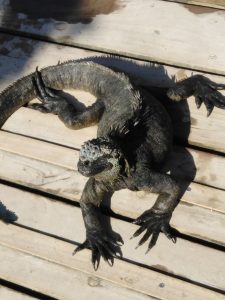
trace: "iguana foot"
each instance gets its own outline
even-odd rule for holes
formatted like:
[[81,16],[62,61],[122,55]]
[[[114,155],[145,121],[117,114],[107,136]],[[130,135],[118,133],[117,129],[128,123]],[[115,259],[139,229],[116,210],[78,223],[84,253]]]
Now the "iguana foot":
[[73,255],[74,255],[78,252],[86,248],[90,249],[92,252],[92,263],[95,271],[98,269],[101,257],[106,261],[107,261],[110,266],[113,266],[115,257],[122,257],[122,252],[120,248],[123,243],[122,237],[116,238],[101,232],[87,232],[87,238],[84,243],[80,245],[74,250]]
[[32,104],[28,104],[27,107],[32,109],[37,110],[43,113],[52,113],[52,109],[53,110],[51,106],[51,105],[46,104],[46,103],[44,104],[40,103],[42,104],[38,103],[30,103]]
[[175,87],[170,88],[167,92],[167,96],[172,100],[179,101],[188,97],[194,95],[197,108],[200,108],[201,104],[204,103],[206,107],[207,111],[207,116],[209,116],[215,106],[222,109],[225,109],[225,98],[218,90],[225,89],[225,84],[218,84],[213,82],[207,78],[201,75],[196,75],[181,81],[176,84]]
[[149,239],[150,239],[146,253],[147,254],[150,249],[155,245],[159,236],[160,232],[162,232],[166,235],[168,239],[172,240],[175,244],[176,240],[175,236],[172,233],[169,223],[171,216],[171,214],[161,214],[157,213],[150,209],[150,210],[146,211],[132,223],[139,225],[140,225],[140,228],[135,232],[131,238],[137,237],[138,236],[145,231],[146,231],[144,235],[139,242],[136,248],[137,248],[143,244]]
[[66,100],[61,97],[58,95],[56,90],[46,87],[43,81],[41,74],[37,67],[36,70],[35,74],[33,78],[33,82],[35,89],[36,97],[43,103],[38,103],[28,104],[28,107],[42,112],[43,113],[52,113],[57,114],[62,110],[63,106],[67,105]]

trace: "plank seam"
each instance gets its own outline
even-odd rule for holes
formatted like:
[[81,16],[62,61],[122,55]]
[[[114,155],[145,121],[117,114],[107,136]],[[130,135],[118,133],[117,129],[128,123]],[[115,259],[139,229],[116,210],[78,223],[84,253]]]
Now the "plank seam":
[[[201,8],[202,7],[211,8],[211,9],[224,11],[225,10],[225,6],[223,9],[220,5],[215,4],[207,3],[200,4],[197,0],[195,2],[197,3],[188,3],[188,2],[186,3],[181,1],[171,0],[159,0],[161,1],[169,3],[168,2],[176,3],[182,5],[186,5],[191,7],[196,6]],[[213,5],[215,6],[212,6]]]
[[[49,199],[49,200],[58,201],[64,204],[65,205],[67,205],[75,207],[80,208],[80,206],[78,200],[77,201],[77,202],[67,199],[63,197],[57,196],[53,194],[50,194],[46,192],[37,190],[29,187],[18,185],[20,184],[13,183],[0,179],[0,183],[8,186],[16,188],[19,190],[25,191],[29,193],[32,193],[36,195],[45,197]],[[225,244],[219,244],[217,241],[205,238],[200,236],[196,237],[188,235],[189,234],[182,233],[175,229],[175,233],[177,237],[194,243],[224,252],[225,252]],[[102,213],[108,217],[114,218],[124,222],[130,223],[134,220],[133,219],[116,213],[112,211],[112,210],[102,206]],[[51,237],[71,243],[75,245],[79,244],[71,240],[65,239],[61,237],[47,233],[48,232],[39,231],[30,227],[27,227],[17,222],[14,223],[17,226],[34,231],[35,232],[41,233]]]
[[137,61],[147,62],[155,64],[168,66],[176,68],[180,68],[182,69],[191,71],[192,70],[199,72],[203,74],[208,74],[218,76],[225,77],[225,72],[219,73],[221,72],[215,72],[208,70],[203,70],[193,66],[190,69],[188,66],[182,65],[175,65],[171,63],[161,62],[160,62],[156,60],[147,59],[146,57],[140,55],[140,57],[136,57],[135,55],[126,55],[121,53],[121,54],[117,52],[108,52],[98,48],[84,47],[83,45],[79,44],[74,45],[65,43],[59,42],[49,37],[36,34],[32,33],[29,33],[17,30],[8,29],[0,26],[0,33],[10,35],[17,37],[27,38],[28,39],[35,40],[52,44],[57,45],[73,48],[75,48],[87,51],[94,51],[101,54],[130,59]]
[[[188,148],[199,151],[204,152],[210,154],[216,155],[221,157],[225,157],[225,152],[220,151],[207,148],[204,148],[196,145],[190,144],[187,143],[180,140],[180,139],[175,137],[174,139],[175,143],[174,142],[173,147],[179,146],[180,147]],[[54,145],[64,147],[68,149],[80,151],[80,148],[74,147],[67,145],[61,144],[53,141],[49,141],[45,139],[39,138],[34,136],[30,136],[26,134],[23,134],[19,132],[18,133],[10,130],[4,129],[2,128],[1,130],[7,133],[9,133],[13,135],[21,136],[26,138],[30,138],[34,140],[40,141]]]
[[[157,273],[171,277],[178,280],[181,280],[187,283],[210,290],[219,294],[225,295],[225,290],[221,290],[221,289],[198,282],[179,275],[177,275],[152,267],[146,265],[126,258],[115,258],[126,263],[130,264],[146,269],[150,270]],[[73,267],[61,262],[58,262],[49,258],[40,256],[41,255],[31,253],[28,250],[22,249],[12,246],[6,244],[0,240],[0,245],[2,245],[10,249],[13,249],[20,252],[25,253],[30,256],[36,257],[41,259],[55,264],[60,265],[73,270],[77,270],[86,274],[91,274],[87,271],[83,270],[78,267]],[[129,288],[132,290],[139,292],[143,294],[144,294],[148,295],[141,290]],[[34,231],[22,226],[19,226],[15,224],[11,226],[18,226],[30,231]],[[105,280],[109,281],[111,280],[108,278],[104,278],[104,276],[103,276],[99,278],[103,278]],[[123,287],[128,288],[127,286],[120,283],[119,285]],[[56,239],[61,240],[58,236]],[[73,243],[69,242],[67,243],[74,244],[74,241]],[[55,238],[53,237],[49,236],[51,237],[49,238]],[[115,283],[116,282],[112,281],[111,282]],[[91,250],[86,249],[89,251]]]
[[44,300],[57,300],[57,299],[47,295],[41,293],[36,291],[12,282],[8,281],[4,279],[0,278],[0,285],[1,285],[10,289],[21,293],[32,297],[37,299]]

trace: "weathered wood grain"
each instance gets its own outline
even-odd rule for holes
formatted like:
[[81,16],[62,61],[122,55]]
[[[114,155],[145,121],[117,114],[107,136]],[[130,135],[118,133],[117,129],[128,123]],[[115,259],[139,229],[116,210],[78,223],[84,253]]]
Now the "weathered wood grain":
[[[0,251],[1,262],[0,277],[54,297],[58,299],[74,299],[74,292],[79,294],[79,299],[98,298],[121,299],[187,299],[224,299],[224,295],[219,294],[192,284],[117,260],[112,270],[102,263],[98,275],[91,269],[88,250],[72,259],[70,255],[74,246],[46,236],[47,233],[78,242],[83,241],[85,233],[79,209],[71,206],[0,184],[0,199],[20,216],[18,223],[41,232],[39,233],[1,224]],[[83,11],[85,0],[80,2],[81,6],[68,10],[69,6],[64,2],[66,18],[57,15],[60,5],[55,5],[56,10],[51,11],[51,19],[34,15],[29,15],[30,11],[23,11],[25,1],[10,1],[12,6],[5,9],[6,2],[0,0],[0,26],[10,26],[10,30],[16,30],[37,34],[70,44],[78,44],[88,48],[99,49],[114,53],[119,50],[122,54],[147,60],[158,61],[225,75],[223,46],[224,42],[224,12],[193,6],[166,2],[167,12],[161,5],[163,1],[141,0],[138,7],[134,0],[124,1],[110,1],[102,5],[101,1],[88,1],[95,7],[87,17],[88,4]],[[0,177],[4,179],[78,201],[84,184],[84,179],[79,176],[75,168],[78,152],[63,145],[78,149],[82,141],[96,132],[94,128],[70,134],[62,125],[54,125],[53,134],[47,134],[48,124],[60,123],[53,116],[47,116],[47,126],[37,114],[26,109],[21,109],[6,125],[5,130],[60,144],[60,146],[34,140],[4,132],[0,133],[0,141],[4,140],[0,147]],[[129,241],[128,237],[137,229],[135,225],[112,219],[112,226],[125,237],[124,257],[131,261],[191,280],[200,284],[224,290],[224,252],[212,249],[180,239],[174,248],[164,237],[160,237],[159,242],[149,257],[143,255],[144,249],[133,250],[137,241]],[[173,225],[184,233],[220,244],[225,245],[224,235],[225,215],[216,211],[224,212],[224,191],[192,182],[173,216]],[[12,39],[6,35],[2,35],[0,54],[0,66],[1,82],[0,89],[27,72],[34,69],[37,64],[49,64],[72,57],[75,52],[80,58],[95,52],[86,51],[19,38]],[[206,120],[204,107],[198,112],[190,99],[189,107],[182,108],[181,124],[188,123],[190,108],[191,116],[191,130],[188,143],[218,151],[225,152],[224,131],[225,127],[224,112],[216,109],[210,119]],[[224,189],[224,158],[194,150],[189,150],[197,166],[196,182]],[[155,198],[143,194],[121,191],[113,196],[111,208],[117,213],[134,218],[147,209]],[[157,85],[167,86],[173,84],[172,75],[181,80],[192,71],[148,63],[141,71],[129,65],[129,69]],[[181,178],[185,168],[189,171],[191,164],[190,156],[183,157],[181,148],[177,148],[173,170]],[[91,95],[78,93],[78,98],[86,104],[92,101]],[[225,77],[208,75],[214,80],[225,82]],[[2,295],[0,286],[0,298],[14,299],[10,293]],[[110,37],[117,32],[115,41]],[[196,52],[200,47],[204,47],[204,51]],[[130,22],[131,18],[135,21],[132,28]],[[178,115],[176,108],[172,114]],[[37,3],[41,9],[41,0]],[[157,18],[160,10],[160,22]],[[174,12],[177,17],[174,24]],[[74,141],[78,135],[82,138]],[[209,0],[195,0],[205,2]],[[213,42],[209,41],[213,35]],[[152,75],[148,77],[150,69]]]
[[[74,299],[74,293],[77,294],[74,289],[77,285],[86,287],[79,290],[79,299],[87,299],[84,291],[88,290],[94,297],[99,291],[103,295],[105,287],[107,289],[108,299],[118,299],[117,291],[121,291],[125,298],[127,293],[131,299],[145,299],[144,295],[151,299],[151,296],[166,300],[178,300],[182,297],[188,300],[200,300],[198,299],[212,300],[216,299],[220,300],[224,299],[223,295],[214,292],[198,286],[149,270],[144,269],[122,261],[118,260],[112,269],[103,263],[99,268],[98,273],[94,272],[88,261],[90,253],[87,249],[74,258],[67,254],[73,250],[73,246],[64,242],[23,229],[8,226],[6,231],[0,224],[2,232],[2,228],[7,235],[15,236],[20,235],[22,243],[16,239],[14,241],[6,239],[1,240],[1,249],[0,253],[1,259],[4,263],[0,271],[1,275],[13,281],[18,281],[33,287],[35,289],[45,290],[46,294],[56,295],[58,299],[69,300]],[[26,280],[32,273],[35,280]],[[53,280],[54,285],[48,284],[49,280]],[[116,288],[112,289],[112,284],[116,284]],[[117,298],[110,298],[111,293]],[[12,265],[14,265],[14,272],[12,272]],[[110,287],[110,294],[108,291],[107,287]],[[15,275],[20,274],[19,278]],[[112,283],[106,283],[107,280]]]
[[[220,251],[187,241],[179,239],[175,245],[164,236],[160,235],[157,245],[152,249],[150,255],[145,255],[147,244],[137,249],[134,249],[139,239],[134,239],[130,240],[130,237],[139,226],[116,219],[111,218],[110,223],[114,231],[120,234],[124,240],[124,244],[122,248],[124,258],[150,267],[165,271],[171,274],[177,275],[205,285],[225,290],[224,280],[225,272],[223,264],[225,257],[225,253]],[[80,243],[85,239],[85,231],[80,209],[66,204],[49,200],[47,198],[23,192],[18,192],[14,190],[14,197],[8,195],[10,199],[6,202],[10,209],[15,210],[19,217],[18,223],[35,229],[42,233],[49,234]],[[41,235],[39,241],[34,239],[35,250],[31,244],[25,242],[23,233],[17,235],[10,232],[10,226],[1,230],[1,234],[0,243],[12,247],[13,243],[17,249],[26,249],[35,256],[38,252],[45,251],[43,243],[47,240],[46,236]],[[57,245],[57,241],[54,241],[54,251],[49,244],[47,248],[52,258],[63,255]],[[73,260],[71,256],[73,245],[70,245],[70,250],[64,253],[70,263],[72,268]],[[80,256],[74,257],[80,261],[81,265],[80,270],[86,271],[80,259]],[[90,258],[87,258],[85,265],[91,268]],[[118,266],[117,259],[114,266]],[[106,264],[102,262],[104,269]],[[111,268],[107,270],[111,273]],[[114,275],[110,274],[111,278]]]
[[[42,66],[57,63],[58,60],[65,60],[71,58],[79,58],[94,54],[96,53],[74,49],[72,51],[70,47],[58,47],[54,45],[46,43],[42,43],[28,39],[16,38],[10,39],[9,35],[4,35],[4,40],[2,43],[2,53],[7,53],[8,56],[0,56],[0,74],[2,74],[0,85],[1,90],[20,77],[34,70],[37,65]],[[180,139],[185,139],[189,129],[189,118],[191,122],[189,139],[189,143],[203,147],[225,152],[225,141],[224,137],[225,127],[225,111],[217,109],[214,110],[210,118],[206,118],[206,112],[203,106],[200,111],[195,108],[193,99],[189,99],[190,113],[186,105],[182,108],[172,110],[172,114],[175,116],[175,133]],[[154,66],[150,64],[143,65],[139,62],[139,67],[132,66],[132,62],[127,61],[119,64],[117,60],[111,59],[112,64],[120,65],[122,69],[129,70],[134,74],[150,83],[153,79],[154,84],[165,85],[170,85],[169,78],[176,76],[177,79],[190,75],[190,71],[161,66]],[[43,116],[44,122],[41,116],[37,115],[27,115],[18,111],[17,115],[13,116],[6,124],[4,128],[11,131],[27,134],[32,136],[33,132],[37,131],[36,127],[43,126],[39,131],[40,138],[45,138],[48,132],[44,129],[48,116]],[[76,94],[82,103],[89,104],[94,100],[89,94],[80,93],[76,92]],[[224,77],[212,77],[208,76],[218,82],[225,82]],[[58,137],[63,133],[60,130]],[[60,129],[65,127],[61,124]],[[53,135],[50,130],[49,135]],[[51,122],[51,126],[55,126]],[[35,47],[38,50],[34,51]],[[56,122],[57,127],[59,122]],[[85,129],[82,134],[86,132]]]
[[23,32],[49,38],[57,42],[102,51],[163,63],[225,75],[225,59],[224,54],[225,32],[224,10],[201,14],[194,13],[196,6],[191,10],[189,5],[185,6],[178,3],[155,0],[140,0],[137,5],[136,0],[124,0],[112,1],[111,9],[105,9],[104,1],[98,1],[97,7],[94,1],[81,1],[77,3],[73,1],[63,2],[59,1],[43,9],[40,1],[34,1],[32,9],[27,7],[26,1],[14,2],[10,3],[0,0],[1,12],[1,28],[16,31]]
[[[49,131],[43,129],[43,134],[46,136],[41,136],[42,139],[59,144],[63,143],[65,145],[74,148],[74,150],[62,146],[44,142],[2,131],[0,133],[0,149],[6,151],[24,156],[29,157],[48,162],[72,170],[77,170],[76,166],[79,154],[75,149],[79,149],[84,141],[95,137],[96,128],[90,128],[90,130],[86,130],[71,131],[61,127],[56,127],[54,131],[49,133]],[[221,156],[211,154],[188,148],[187,149],[177,146],[172,153],[165,167],[166,170],[171,170],[171,173],[178,178],[184,180],[189,181],[193,179],[195,182],[222,189],[225,189],[225,176],[224,172],[225,166],[225,158]],[[37,132],[37,127],[34,126],[34,134],[31,133],[32,128],[30,126],[30,133],[33,137],[40,138],[41,131]],[[51,121],[51,124],[55,124],[54,116],[49,116],[54,118],[51,118],[45,121],[47,127],[47,121]],[[35,115],[41,115],[34,111],[34,119],[37,119]],[[60,129],[63,129],[60,136]],[[40,119],[40,123],[43,124],[43,123]],[[43,122],[45,119],[43,115]]]
[[[9,164],[3,163],[2,167],[7,168],[7,173],[1,174],[1,178],[8,180],[56,195],[68,198],[74,201],[79,201],[82,190],[85,183],[85,178],[74,176],[72,171],[68,172],[53,167],[49,165],[40,164],[36,164],[30,160],[23,159],[20,164],[16,163],[17,159],[15,161],[11,156],[11,161],[16,164],[10,166]],[[217,213],[212,210],[205,209],[188,204],[181,203],[176,209],[170,224],[183,233],[221,244],[225,244],[223,228],[224,226],[224,214]],[[142,212],[148,209],[154,202],[156,196],[152,194],[147,195],[125,191],[114,193],[110,207],[114,212],[127,217],[134,218],[138,217]],[[201,191],[201,185],[194,194],[192,194],[193,199],[200,199],[196,197],[202,192],[202,193],[207,195],[205,199],[212,197],[212,190]],[[3,195],[1,200],[7,205],[7,198]],[[224,192],[221,196],[221,203],[224,198]],[[106,207],[110,204],[105,203]],[[205,198],[201,199],[203,203]],[[28,166],[32,164],[32,168]],[[7,157],[3,156],[4,160]],[[217,193],[214,194],[218,197]],[[44,168],[46,167],[48,171]],[[183,199],[185,200],[185,195]]]
[[[189,5],[188,6],[187,9],[196,14],[212,13],[214,10],[207,9],[207,7],[212,8],[221,9],[225,9],[225,4],[224,0],[165,0],[167,1],[176,2]],[[193,7],[193,5],[202,6],[200,7]]]
[[[80,300],[86,300],[90,298],[94,300],[103,299],[108,299],[113,300],[118,299],[118,295],[123,300],[131,299],[136,300],[155,299],[149,295],[145,295],[117,285],[96,276],[98,274],[89,274],[64,265],[63,263],[59,264],[51,262],[51,254],[46,247],[46,254],[48,254],[50,261],[44,257],[44,259],[30,253],[28,254],[13,248],[11,249],[1,245],[0,248],[0,256],[2,261],[1,265],[0,276],[5,279],[15,283],[45,294],[45,295],[53,297],[59,300],[74,300],[77,294]],[[12,298],[6,298],[12,295],[7,293],[7,290],[3,295],[2,300],[21,300],[36,299],[18,295],[14,293]],[[32,239],[32,234],[29,234]],[[1,294],[1,287],[0,289],[0,296]]]
[[[181,232],[221,244],[225,244],[225,239],[223,230],[225,222],[224,207],[224,192],[192,183],[189,190],[184,195],[181,203],[175,210],[171,223],[175,227]],[[0,172],[0,177],[6,180],[33,188],[59,196],[64,197],[77,202],[80,198],[86,179],[74,171],[58,167],[48,163],[37,161],[19,156],[13,155],[8,155],[1,152],[1,165],[4,172]],[[110,205],[111,209],[117,214],[132,218],[137,218],[141,213],[149,208],[155,201],[157,195],[151,194],[146,194],[142,192],[132,192],[125,189],[114,194],[110,203],[106,202],[103,204],[108,207]],[[1,199],[7,205],[7,196],[4,196],[4,185],[0,191]],[[222,211],[224,214],[216,213],[216,211]]]
[[[76,140],[73,140],[73,136],[77,134],[73,130],[66,128],[63,124],[56,116],[43,114],[26,108],[22,108],[12,115],[4,125],[2,129],[12,132],[61,144],[66,145],[76,144]],[[224,111],[218,109],[214,111],[214,117],[206,119],[204,108],[195,113],[195,107],[190,104],[193,108],[192,115],[192,121],[193,125],[188,139],[189,144],[225,153],[225,141],[224,134],[225,130]],[[86,128],[78,131],[82,133],[83,138],[82,141],[88,140],[91,137],[96,136],[96,127]],[[86,98],[86,102],[83,93],[79,93],[79,95],[83,95],[82,100],[85,104],[90,103],[90,97]],[[178,131],[178,137],[182,137]],[[46,131],[46,127],[50,129]]]
[[[78,152],[74,150],[50,144],[11,134],[2,132],[2,144],[0,152],[0,161],[1,165],[0,174],[0,178],[59,196],[65,197],[74,201],[79,201],[86,179],[77,172],[76,167],[78,156]],[[225,191],[194,183],[191,183],[188,189],[183,196],[181,204],[176,209],[172,221],[172,225],[182,232],[191,235],[221,244],[225,244],[225,238],[223,230],[225,223],[225,210],[224,201]],[[131,218],[135,218],[150,207],[154,202],[156,198],[156,194],[148,194],[141,192],[132,192],[127,190],[123,190],[114,194],[110,205],[112,210],[117,213]],[[4,196],[4,188],[2,193],[0,189],[1,200],[7,204],[7,197]],[[216,213],[216,211],[224,213]]]

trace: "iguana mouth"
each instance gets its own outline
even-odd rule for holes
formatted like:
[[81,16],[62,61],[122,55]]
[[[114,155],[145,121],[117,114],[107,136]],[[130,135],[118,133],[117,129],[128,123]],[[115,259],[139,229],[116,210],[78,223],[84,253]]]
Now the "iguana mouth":
[[80,159],[77,166],[78,168],[78,172],[82,174],[83,176],[88,177],[94,176],[105,171],[112,169],[112,164],[108,162],[106,163],[100,163],[96,164],[92,162],[88,161],[80,161]]

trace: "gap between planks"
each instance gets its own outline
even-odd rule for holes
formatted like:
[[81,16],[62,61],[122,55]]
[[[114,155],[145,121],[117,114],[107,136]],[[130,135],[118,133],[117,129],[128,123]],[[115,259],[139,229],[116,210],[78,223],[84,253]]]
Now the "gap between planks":
[[[1,231],[1,235],[0,244],[29,254],[36,257],[36,256],[48,261],[87,273],[103,278],[121,286],[149,295],[157,297],[161,299],[181,299],[182,295],[186,297],[192,299],[216,299],[211,296],[223,299],[224,296],[188,283],[162,274],[121,260],[116,260],[113,268],[109,268],[108,264],[101,262],[98,272],[93,271],[90,261],[90,251],[82,251],[74,257],[70,256],[75,246],[59,240],[21,228],[16,227],[12,225],[8,226],[0,223]],[[200,281],[208,284],[212,284],[215,288],[220,286],[222,282],[219,278],[222,278],[224,271],[220,264],[215,266],[214,263],[221,259],[221,253],[212,252],[213,256],[210,255],[210,250],[206,248],[201,249],[208,256],[204,256],[201,251],[197,251],[196,247],[191,247],[189,252],[194,254],[191,259],[192,264],[194,263],[196,268],[196,262],[193,261],[195,256],[199,256],[198,261],[198,270],[191,268],[192,280],[196,280],[195,272],[200,273]],[[206,263],[203,262],[203,257],[210,258],[210,262],[214,266],[207,273],[203,272],[208,268]],[[186,269],[181,265],[186,265],[186,256],[178,268],[180,273],[183,272],[179,269]],[[178,253],[172,258],[171,265],[177,262]],[[199,292],[205,293],[205,298],[200,297]],[[159,283],[163,283],[164,288],[159,288]],[[166,257],[170,251],[163,251]],[[7,259],[1,259],[7,265]],[[186,288],[191,288],[188,295]],[[6,273],[1,267],[0,272]],[[24,266],[29,267],[24,261]],[[190,264],[186,268],[190,270]],[[132,248],[132,259],[133,255],[134,250]],[[186,249],[183,254],[187,251],[187,246]],[[161,263],[161,258],[158,259]],[[212,279],[212,282],[207,281]],[[215,275],[213,280],[214,271]],[[6,250],[6,255],[8,251]]]
[[[66,128],[63,123],[56,118],[48,117],[52,115],[43,114],[38,111],[35,115],[34,110],[23,108],[21,108],[12,115],[6,122],[3,127],[4,130],[45,140],[54,142],[63,145],[71,146],[76,145],[76,141],[71,139],[74,130]],[[220,152],[225,153],[225,141],[224,134],[225,130],[224,111],[219,110],[214,111],[216,119],[214,118],[206,118],[203,108],[201,114],[192,112],[192,121],[194,125],[191,129],[188,139],[188,143],[203,149],[208,149]],[[96,133],[96,129],[85,128],[81,130],[84,135],[83,141],[89,138],[88,132],[91,131],[95,135]],[[182,140],[185,140],[178,131],[176,136]],[[83,96],[82,100],[85,104],[89,104]],[[78,94],[84,96],[84,93],[75,93],[72,94]],[[49,123],[49,121],[54,121],[54,123]],[[193,103],[193,110],[195,110],[194,104]],[[49,127],[49,131],[45,129]],[[174,125],[179,126],[179,123]],[[190,108],[192,105],[190,102]]]
[[[20,184],[75,201],[79,201],[86,179],[77,172],[75,167],[79,152],[27,138],[1,132],[6,138],[6,143],[8,151],[0,150],[0,160],[1,164],[0,175],[2,179]],[[191,183],[190,188],[184,195],[181,202],[175,210],[172,220],[172,225],[184,233],[188,234],[221,244],[225,244],[223,229],[225,222],[224,196],[225,192],[202,185]],[[132,192],[127,190],[123,190],[115,193],[112,198],[110,207],[117,214],[132,218],[135,218],[145,210],[149,208],[156,199],[156,195],[151,193],[147,194],[142,192]],[[65,164],[65,160],[70,163],[70,168],[59,166],[62,157]],[[7,204],[7,197],[6,199],[0,190],[3,203]],[[20,150],[20,155],[16,154],[14,149]],[[218,213],[211,210],[218,210],[223,212],[223,214]],[[107,207],[109,202],[104,202]],[[49,157],[51,162],[48,162]],[[202,206],[208,209],[201,208]]]
[[[81,175],[80,177],[72,171],[68,171],[48,165],[19,157],[20,158],[6,155],[2,157],[1,165],[4,171],[1,175],[3,179],[33,188],[62,197],[70,199],[74,201],[79,201],[82,190],[86,180]],[[175,210],[171,223],[174,226],[180,231],[184,233],[205,239],[218,244],[225,244],[223,230],[225,219],[224,221],[225,215],[212,210],[204,209],[195,205],[186,204],[181,202]],[[135,218],[154,203],[156,196],[152,194],[146,195],[142,193],[136,193],[124,190],[114,193],[110,205],[109,201],[104,202],[106,207],[110,206],[113,211],[117,214],[132,218]],[[3,203],[7,204],[7,198],[5,198],[3,193],[2,198]],[[221,197],[222,201],[225,197]],[[210,191],[204,191],[207,193]],[[10,210],[10,202],[9,205]]]
[[[78,151],[64,147],[26,137],[20,136],[2,131],[0,131],[0,137],[1,143],[0,148],[4,153],[7,152],[36,160],[60,167],[68,171],[76,171],[77,174]],[[203,184],[210,185],[221,189],[225,189],[223,171],[225,168],[225,158],[195,150],[188,149],[194,160],[194,164],[197,170],[195,181]],[[194,190],[198,189],[207,191],[206,195],[211,189],[210,197],[205,195],[201,198],[207,198],[203,200],[198,200],[199,196],[192,197],[192,187],[185,193],[184,200],[190,203],[194,203],[198,205],[221,211],[225,211],[224,206],[224,202],[220,200],[220,194],[223,195],[223,191],[215,189],[202,185],[191,183]],[[190,163],[189,158],[190,157],[182,156],[183,148],[177,147],[172,155],[170,164],[174,164],[174,171],[180,179],[189,180],[186,176],[185,171]],[[86,131],[85,136],[82,131],[67,131],[72,134],[67,141],[73,142],[69,145],[78,148],[87,139],[94,138],[94,130]],[[66,141],[66,134],[62,135]],[[217,192],[218,197],[214,196]],[[192,202],[191,198],[196,199]],[[2,175],[4,176],[4,171]]]
[[[75,295],[79,295],[79,299],[86,300],[90,298],[94,300],[103,299],[116,300],[119,294],[120,300],[125,300],[129,299],[134,300],[140,300],[155,299],[148,295],[148,296],[115,284],[100,277],[96,277],[95,274],[88,274],[87,272],[83,272],[57,262],[51,262],[51,255],[49,260],[32,254],[28,254],[15,248],[8,248],[1,245],[0,248],[0,258],[4,261],[1,265],[0,276],[5,279],[9,280],[14,283],[19,284],[25,287],[59,300],[74,300]],[[9,300],[26,300],[28,298],[18,298],[9,298]],[[3,298],[1,299],[8,300],[8,298]]]
[[[7,287],[0,285],[0,299],[5,300],[33,300],[38,299],[38,298],[30,296],[15,290],[7,288]],[[16,270],[12,270],[13,272]]]
[[[164,0],[162,1],[167,1],[181,3],[185,5],[190,5],[190,10],[192,10],[192,11],[200,14],[205,13],[209,13],[214,11],[212,10],[210,11],[207,7],[215,9],[225,9],[225,4],[224,0]],[[194,5],[200,6],[200,8],[193,8],[193,4]]]

